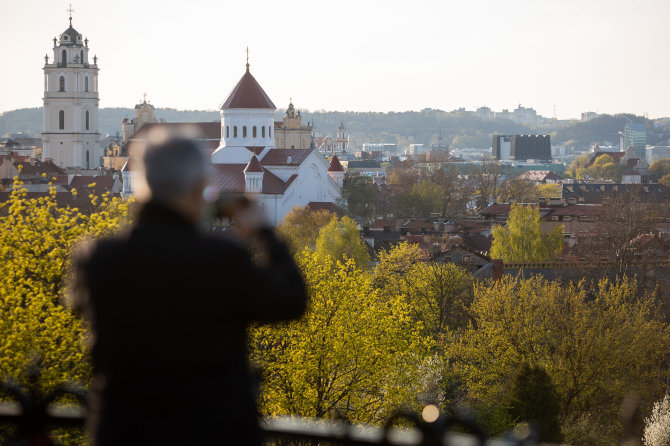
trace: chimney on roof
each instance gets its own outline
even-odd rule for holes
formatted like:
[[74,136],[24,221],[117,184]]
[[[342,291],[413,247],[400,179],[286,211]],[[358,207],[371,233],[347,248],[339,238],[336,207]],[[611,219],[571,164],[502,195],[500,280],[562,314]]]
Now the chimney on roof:
[[499,280],[502,278],[503,272],[503,268],[504,264],[502,259],[493,259],[493,280]]

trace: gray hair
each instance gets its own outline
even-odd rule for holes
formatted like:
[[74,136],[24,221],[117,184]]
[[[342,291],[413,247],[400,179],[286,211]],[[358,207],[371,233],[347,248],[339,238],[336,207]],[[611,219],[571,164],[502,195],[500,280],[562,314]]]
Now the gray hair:
[[195,187],[206,182],[208,178],[209,165],[208,160],[203,150],[195,140],[181,136],[162,140],[150,140],[140,153],[135,153],[138,164],[138,182],[136,190],[136,195],[140,201],[145,202],[150,200],[165,203],[169,203],[176,199],[181,198]]

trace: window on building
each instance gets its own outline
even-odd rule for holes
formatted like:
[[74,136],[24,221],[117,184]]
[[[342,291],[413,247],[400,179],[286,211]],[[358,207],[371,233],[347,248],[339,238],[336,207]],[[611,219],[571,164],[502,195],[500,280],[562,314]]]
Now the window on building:
[[262,137],[265,138],[265,128],[263,125],[262,130]]
[[80,63],[83,64],[84,62],[83,54],[83,50],[80,50]]
[[62,50],[62,65],[65,66],[67,65],[67,55],[66,50]]
[[64,92],[65,90],[65,80],[64,76],[60,76],[59,81],[59,90],[60,92]]
[[90,167],[89,156],[89,152],[87,149],[86,154],[86,169],[89,169]]
[[226,126],[226,138],[229,138],[229,126]]
[[252,133],[253,138],[256,138],[257,136],[257,127],[255,126],[253,126]]
[[233,137],[236,138],[237,138],[237,126],[234,126]]
[[272,137],[272,129],[269,125],[268,129],[269,137]]
[[89,81],[88,77],[85,77],[85,83],[84,88],[85,92],[88,92],[89,90]]
[[59,112],[59,129],[63,130],[64,128],[64,112],[65,111],[61,110]]
[[89,111],[86,111],[85,116],[85,126],[86,130],[89,130]]
[[241,137],[246,138],[247,136],[247,127],[245,126],[243,126],[243,136]]

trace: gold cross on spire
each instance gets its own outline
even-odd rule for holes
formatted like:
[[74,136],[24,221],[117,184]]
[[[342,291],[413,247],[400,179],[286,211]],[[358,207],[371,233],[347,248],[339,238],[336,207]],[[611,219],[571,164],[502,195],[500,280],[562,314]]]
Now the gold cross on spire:
[[246,67],[247,73],[249,70],[249,49],[250,48],[246,47]]
[[146,103],[146,101],[147,95],[146,90],[143,95],[144,99],[144,103]]
[[68,10],[69,15],[70,27],[72,26],[72,14],[74,11],[71,4],[70,3]]

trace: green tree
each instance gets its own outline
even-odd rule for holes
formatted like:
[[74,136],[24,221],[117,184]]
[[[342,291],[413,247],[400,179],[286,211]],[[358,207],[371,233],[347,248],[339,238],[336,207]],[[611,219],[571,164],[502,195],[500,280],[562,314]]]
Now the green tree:
[[649,171],[653,174],[659,177],[662,177],[666,175],[670,174],[670,158],[665,158],[653,162],[649,167]]
[[297,256],[298,263],[304,275],[310,298],[308,311],[300,321],[270,326],[258,326],[251,333],[251,360],[264,368],[264,385],[261,397],[261,408],[263,413],[270,416],[289,415],[324,418],[344,418],[355,423],[379,423],[400,407],[418,408],[416,396],[421,389],[421,368],[429,347],[429,340],[421,336],[421,326],[413,322],[409,316],[410,310],[401,296],[386,296],[382,299],[379,294],[371,285],[371,275],[361,270],[349,259],[345,263],[335,262],[331,257],[321,258],[315,253],[304,251]]
[[427,217],[434,212],[442,212],[443,198],[443,191],[439,186],[429,179],[425,178],[414,185],[410,191],[408,199],[411,204],[412,212],[412,216],[421,217]]
[[538,207],[534,206],[511,204],[509,216],[504,227],[500,225],[494,227],[492,234],[493,238],[491,250],[491,258],[499,258],[507,262],[537,262],[553,260],[561,254],[562,248],[563,228],[561,224],[557,225],[548,233],[542,232],[542,222]]
[[374,215],[375,189],[369,178],[359,173],[346,171],[343,183],[342,197],[348,211],[349,215],[364,219],[371,219]]
[[281,239],[285,241],[294,254],[306,248],[311,250],[315,249],[317,238],[320,230],[330,222],[335,215],[325,210],[313,211],[301,206],[296,206],[285,216],[281,223],[277,226],[276,230]]
[[580,178],[584,178],[584,171],[590,162],[590,154],[584,154],[574,159],[568,168],[565,173],[570,177],[576,179]]
[[362,241],[360,235],[357,225],[351,218],[345,216],[340,219],[333,217],[329,223],[320,230],[316,242],[316,247],[315,252],[319,258],[325,259],[329,257],[337,261],[345,262],[351,258],[359,268],[366,269],[369,267],[370,257],[367,250]]
[[510,391],[506,401],[510,414],[515,422],[527,421],[532,423],[539,431],[541,441],[557,443],[562,440],[560,429],[559,415],[561,406],[558,394],[547,372],[540,366],[534,366],[524,363],[516,372],[513,378]]
[[[61,304],[65,297],[64,285],[68,272],[70,254],[75,244],[86,237],[98,237],[110,234],[127,222],[129,202],[107,196],[90,196],[94,212],[85,214],[76,208],[57,206],[54,190],[46,197],[29,200],[21,182],[16,180],[9,201],[1,206],[3,214],[0,218],[0,294],[0,379],[11,377],[32,388],[26,372],[38,358],[41,365],[39,379],[35,384],[40,392],[50,392],[63,383],[74,382],[85,385],[89,382],[90,370],[86,349],[87,333],[81,321]],[[69,438],[76,444],[82,438],[61,436],[61,440],[70,443]]]
[[620,181],[623,170],[623,166],[616,164],[611,156],[606,154],[597,155],[591,166],[585,169],[584,174],[589,176],[590,178],[607,180]]
[[[482,413],[494,413],[509,392],[510,381],[519,364],[544,367],[560,396],[562,425],[565,429],[584,416],[591,416],[591,429],[608,431],[610,426],[616,425],[621,402],[626,394],[635,393],[643,400],[655,400],[664,390],[667,370],[664,366],[670,334],[668,324],[662,320],[657,304],[651,296],[640,293],[635,282],[627,279],[614,283],[602,280],[594,289],[584,283],[572,284],[549,283],[542,278],[518,279],[504,277],[499,281],[475,284],[474,301],[470,309],[474,322],[465,329],[452,333],[449,353],[452,360],[452,372],[464,382],[469,402]],[[483,419],[493,433],[509,428]],[[582,444],[574,433],[565,439],[569,444]],[[602,444],[614,444],[617,440],[603,435]]]

